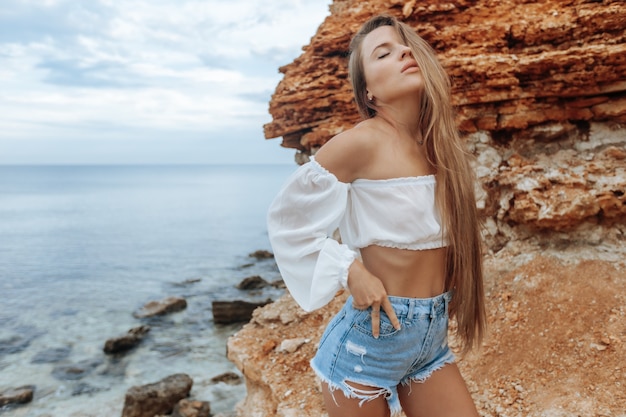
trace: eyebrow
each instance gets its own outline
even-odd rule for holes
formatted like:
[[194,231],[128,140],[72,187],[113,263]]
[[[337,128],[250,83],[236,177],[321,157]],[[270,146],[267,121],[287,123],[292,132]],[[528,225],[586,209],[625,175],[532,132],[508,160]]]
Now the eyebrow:
[[386,41],[376,46],[372,51],[370,55],[371,57],[375,53],[377,49],[384,47],[390,47],[391,43]]

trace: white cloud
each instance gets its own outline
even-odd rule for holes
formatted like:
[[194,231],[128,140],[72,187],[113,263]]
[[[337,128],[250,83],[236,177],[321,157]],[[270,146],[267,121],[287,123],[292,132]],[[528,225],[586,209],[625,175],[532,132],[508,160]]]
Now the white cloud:
[[[272,0],[268,1],[224,0],[104,0],[85,2],[79,0],[35,1],[5,0],[0,18],[0,53],[0,115],[0,142],[20,138],[26,145],[29,138],[40,140],[59,137],[89,139],[90,135],[114,138],[131,133],[137,137],[154,135],[155,129],[196,136],[213,132],[258,131],[261,140],[261,124],[269,122],[266,99],[280,79],[277,69],[296,57],[328,13],[329,0]],[[0,163],[10,162],[0,153]],[[101,125],[110,127],[95,132]]]

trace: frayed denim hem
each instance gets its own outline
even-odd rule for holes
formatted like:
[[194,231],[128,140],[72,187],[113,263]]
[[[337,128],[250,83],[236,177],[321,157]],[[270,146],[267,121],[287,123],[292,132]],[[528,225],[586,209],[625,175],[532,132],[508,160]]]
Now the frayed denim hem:
[[[362,380],[350,380],[346,379],[341,382],[341,384],[337,384],[331,381],[326,377],[311,363],[311,367],[316,375],[323,383],[327,384],[334,402],[339,406],[333,393],[339,389],[346,398],[359,400],[359,407],[362,407],[364,403],[371,401],[384,395],[390,410],[391,417],[401,417],[402,410],[398,395],[395,388],[377,388],[370,382]],[[369,389],[361,389],[351,386],[349,382],[372,387]]]
[[408,376],[399,383],[404,386],[409,386],[411,382],[420,383],[424,383],[435,372],[441,369],[446,365],[455,363],[456,359],[454,355],[451,351],[447,351],[449,353],[435,364],[424,371],[419,372],[413,375]]

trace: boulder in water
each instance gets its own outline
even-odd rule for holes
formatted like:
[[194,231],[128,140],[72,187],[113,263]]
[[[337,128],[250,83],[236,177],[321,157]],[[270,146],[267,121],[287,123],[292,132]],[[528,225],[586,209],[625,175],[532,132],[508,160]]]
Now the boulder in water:
[[181,373],[168,376],[160,381],[152,384],[131,387],[126,393],[124,406],[122,412],[122,417],[154,417],[155,415],[168,414],[172,413],[177,403],[188,396],[191,390],[194,381],[186,374]]
[[147,318],[155,316],[163,315],[184,310],[187,306],[187,302],[184,298],[172,296],[159,301],[152,301],[144,305],[141,310],[134,313],[135,318]]

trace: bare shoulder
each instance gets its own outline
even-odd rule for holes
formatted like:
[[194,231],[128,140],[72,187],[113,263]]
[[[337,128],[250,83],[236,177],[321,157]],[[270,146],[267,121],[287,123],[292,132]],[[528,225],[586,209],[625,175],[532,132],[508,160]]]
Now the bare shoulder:
[[375,130],[370,122],[366,120],[351,128],[335,136],[322,146],[315,156],[316,161],[326,169],[335,175],[340,181],[348,183],[362,176],[367,171],[368,165],[375,154],[377,145]]

